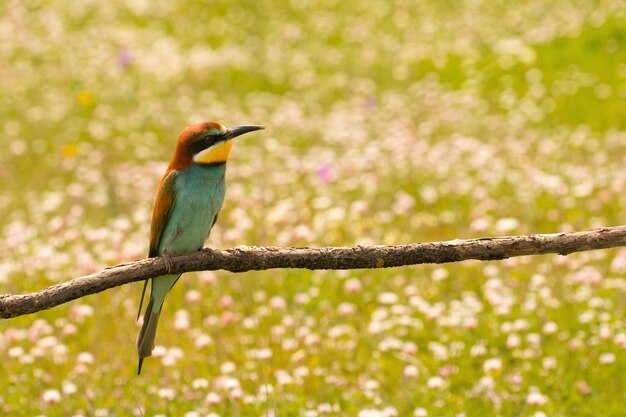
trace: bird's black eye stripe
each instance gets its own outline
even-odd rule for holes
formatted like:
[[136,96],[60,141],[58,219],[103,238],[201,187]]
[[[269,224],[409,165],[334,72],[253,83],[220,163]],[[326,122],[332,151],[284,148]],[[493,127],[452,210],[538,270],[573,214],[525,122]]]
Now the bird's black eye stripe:
[[225,134],[215,129],[206,132],[200,137],[196,140],[189,143],[189,150],[192,155],[194,155],[206,149],[220,140]]
[[189,143],[189,150],[192,155],[194,155],[209,147],[209,145],[205,140],[201,139]]

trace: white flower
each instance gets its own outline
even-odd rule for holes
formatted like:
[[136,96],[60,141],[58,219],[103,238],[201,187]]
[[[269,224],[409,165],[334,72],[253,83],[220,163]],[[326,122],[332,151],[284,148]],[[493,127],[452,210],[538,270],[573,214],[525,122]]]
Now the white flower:
[[557,324],[553,322],[548,322],[544,324],[543,329],[542,329],[544,334],[549,334],[547,335],[553,334],[557,332],[558,328]]
[[152,352],[152,356],[155,357],[162,357],[168,352],[167,348],[161,345],[156,345],[153,350]]
[[224,363],[220,366],[220,370],[222,374],[229,374],[235,371],[236,367],[236,366],[233,362],[229,361]]
[[378,410],[374,409],[364,409],[360,411],[359,410],[358,417],[382,417],[382,413]]
[[218,394],[214,392],[210,392],[206,395],[205,400],[205,404],[208,405],[215,405],[219,404],[222,400],[221,396]]
[[240,381],[236,378],[229,376],[220,376],[216,381],[216,387],[223,390],[227,391],[231,391],[232,390],[240,387]]
[[379,384],[378,381],[374,380],[370,380],[366,381],[363,388],[367,391],[373,391],[378,389],[379,388]]
[[610,352],[606,353],[604,353],[599,356],[599,362],[602,364],[610,364],[614,363],[616,359],[616,355],[614,353]]
[[413,415],[415,417],[427,417],[428,415],[428,413],[426,409],[422,407],[419,407],[415,409]]
[[448,270],[442,267],[441,267],[434,269],[431,276],[434,281],[442,281],[448,278],[449,274]]
[[446,384],[445,380],[439,376],[435,376],[428,379],[427,384],[428,388],[435,389],[441,389],[445,388]]
[[548,400],[547,397],[540,393],[537,388],[531,387],[531,391],[527,395],[526,400],[529,405],[536,406],[542,406],[546,404]]
[[258,359],[268,359],[272,358],[273,354],[271,349],[267,348],[262,348],[264,349],[260,349],[256,350],[254,357],[256,357]]
[[204,378],[197,378],[193,380],[191,385],[193,389],[203,389],[208,388],[209,384],[208,380]]
[[289,373],[287,371],[283,370],[277,370],[275,373],[275,377],[278,384],[281,385],[289,385],[293,383],[293,379]]
[[496,223],[496,230],[499,232],[509,232],[516,229],[519,225],[519,221],[517,219],[508,217],[510,218],[506,218],[498,219]]
[[165,388],[160,388],[158,391],[158,396],[165,399],[169,400],[173,400],[175,398],[176,394],[174,389],[172,388],[167,388],[163,387]]
[[8,351],[8,356],[12,358],[16,358],[21,356],[24,354],[24,350],[22,347],[18,346],[13,346],[15,347],[11,347]]
[[77,362],[81,364],[92,364],[96,361],[95,360],[92,354],[88,352],[82,352],[77,355]]
[[512,349],[518,348],[521,344],[521,338],[516,334],[509,334],[507,338],[506,344],[507,348]]
[[75,394],[73,393],[77,392],[77,388],[76,384],[73,383],[68,381],[64,381],[66,382],[63,382],[62,387],[63,394],[68,395]]
[[486,349],[485,345],[481,343],[474,345],[470,350],[470,355],[473,357],[477,357],[485,355],[487,350]]
[[503,365],[502,364],[502,360],[499,358],[491,358],[486,360],[483,364],[483,371],[488,374],[499,374],[502,370]]
[[332,411],[332,405],[328,403],[322,403],[318,405],[317,410],[321,413],[331,413]]
[[341,302],[337,308],[337,310],[338,314],[342,316],[348,316],[353,315],[356,311],[356,307],[354,304],[347,302]]
[[189,328],[190,326],[190,317],[188,311],[186,310],[181,309],[181,310],[176,311],[174,315],[174,321],[173,325],[174,329],[179,330],[185,330]]
[[277,310],[285,310],[287,306],[286,300],[283,297],[277,296],[270,298],[269,304],[272,309]]
[[493,377],[491,376],[484,376],[479,379],[477,386],[482,390],[488,391],[493,389],[495,386],[495,381]]
[[197,348],[202,348],[211,345],[213,341],[211,337],[211,336],[208,335],[203,333],[196,336],[194,343]]
[[47,390],[43,393],[42,398],[43,402],[47,404],[57,403],[61,401],[61,394],[59,391],[54,389],[49,389],[51,390]]
[[408,365],[404,367],[403,373],[404,377],[408,379],[414,379],[418,377],[419,375],[419,371],[417,367],[413,365]]
[[398,416],[398,412],[396,408],[392,406],[387,406],[389,407],[385,407],[382,411],[382,416],[385,417],[396,417]]
[[267,401],[267,400],[274,391],[274,386],[270,384],[263,384],[259,387],[257,395],[262,401]]
[[194,303],[199,301],[202,300],[203,296],[201,292],[197,290],[190,290],[185,293],[185,301],[188,303]]
[[381,304],[387,305],[394,304],[398,302],[398,297],[395,293],[391,292],[384,292],[378,295],[378,302]]

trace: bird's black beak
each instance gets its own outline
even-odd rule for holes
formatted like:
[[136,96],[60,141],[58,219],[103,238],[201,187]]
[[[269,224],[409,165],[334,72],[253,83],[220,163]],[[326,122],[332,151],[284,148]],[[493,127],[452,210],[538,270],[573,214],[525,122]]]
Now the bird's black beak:
[[244,125],[246,126],[241,126],[230,128],[224,136],[224,140],[229,140],[233,139],[238,136],[251,132],[265,129],[265,126],[248,125]]

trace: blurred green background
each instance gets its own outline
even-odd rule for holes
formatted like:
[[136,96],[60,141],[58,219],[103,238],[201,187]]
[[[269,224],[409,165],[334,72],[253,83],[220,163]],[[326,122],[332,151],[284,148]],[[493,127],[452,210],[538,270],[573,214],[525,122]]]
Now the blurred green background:
[[[590,1],[255,1],[7,1],[0,2],[0,293],[25,293],[146,255],[153,193],[172,153],[176,137],[186,125],[209,119],[228,125],[264,124],[266,132],[237,141],[229,162],[227,199],[207,245],[222,248],[240,245],[314,245],[393,244],[499,235],[556,232],[623,224],[626,192],[626,1]],[[507,260],[366,271],[272,271],[232,274],[223,272],[188,274],[176,285],[164,307],[154,357],[145,361],[143,375],[136,377],[136,312],[142,285],[128,285],[33,315],[0,322],[0,411],[10,416],[360,416],[622,416],[626,407],[626,249]]]

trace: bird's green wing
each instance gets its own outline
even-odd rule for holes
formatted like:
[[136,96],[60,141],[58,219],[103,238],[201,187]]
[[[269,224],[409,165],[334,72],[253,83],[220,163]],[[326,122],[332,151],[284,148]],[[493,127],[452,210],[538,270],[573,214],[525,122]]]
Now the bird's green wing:
[[[166,173],[160,183],[156,194],[151,222],[149,257],[153,257],[161,255],[158,251],[162,235],[175,203],[176,198],[174,188],[175,180],[178,175],[178,171],[173,170]],[[145,280],[140,303],[137,319],[138,320],[141,311],[146,289],[149,280]]]

